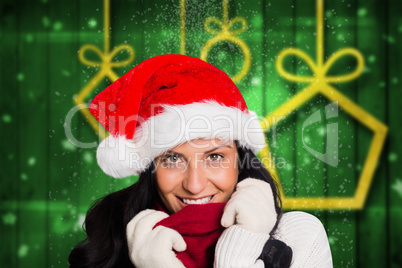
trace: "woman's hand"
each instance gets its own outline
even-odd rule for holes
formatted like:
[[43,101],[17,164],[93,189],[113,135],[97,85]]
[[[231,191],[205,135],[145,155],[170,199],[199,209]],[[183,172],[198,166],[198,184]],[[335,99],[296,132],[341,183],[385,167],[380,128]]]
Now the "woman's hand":
[[129,256],[132,263],[138,268],[147,267],[182,268],[186,268],[176,256],[174,250],[180,252],[186,250],[186,243],[180,234],[174,230],[163,226],[159,226],[154,229],[152,228],[160,221],[168,217],[166,213],[149,209],[137,214],[128,224],[126,229],[126,233],[129,251]]
[[247,178],[237,184],[236,190],[232,195],[226,206],[222,217],[221,224],[227,228],[233,225],[236,225],[250,232],[269,234],[275,225],[277,220],[277,216],[273,194],[270,184],[264,181],[250,178]]
[[247,178],[237,184],[236,191],[233,193],[226,206],[220,223],[227,228],[218,240],[215,252],[215,257],[214,268],[237,268],[239,267],[258,268],[264,267],[264,263],[258,259],[266,242],[270,236],[269,234],[275,225],[277,220],[277,216],[273,193],[269,183],[257,179]]

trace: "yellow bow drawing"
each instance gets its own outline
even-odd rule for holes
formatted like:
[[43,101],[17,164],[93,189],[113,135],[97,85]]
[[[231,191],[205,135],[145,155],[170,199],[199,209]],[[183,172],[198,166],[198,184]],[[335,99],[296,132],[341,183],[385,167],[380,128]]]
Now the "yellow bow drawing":
[[[134,58],[134,52],[133,48],[128,45],[123,44],[116,47],[110,52],[108,52],[107,46],[105,43],[105,51],[103,52],[97,47],[90,44],[86,44],[80,49],[79,56],[80,61],[84,64],[91,67],[100,67],[100,70],[93,80],[98,77],[101,79],[106,76],[110,78],[113,82],[119,78],[116,74],[112,69],[112,68],[125,66],[131,62]],[[87,51],[91,51],[98,55],[101,61],[96,62],[85,58],[85,54]],[[127,51],[129,55],[128,58],[122,61],[113,61],[113,59],[118,53],[122,53],[123,51]]]
[[[299,49],[293,48],[282,50],[279,54],[276,63],[276,67],[280,75],[290,81],[296,82],[300,82],[313,83],[322,86],[324,86],[329,83],[335,83],[346,82],[352,80],[356,78],[362,73],[364,66],[364,61],[363,57],[360,52],[352,48],[348,48],[342,49],[333,54],[324,64],[322,61],[322,57],[318,56],[318,61],[316,64],[311,58],[311,57],[304,52]],[[283,61],[285,57],[293,55],[300,58],[304,60],[310,68],[314,75],[309,77],[307,76],[297,76],[293,74],[287,72],[283,67]],[[334,76],[327,76],[327,72],[336,61],[341,58],[349,55],[354,57],[357,61],[357,68],[351,73],[346,75]],[[322,51],[318,51],[319,55],[321,55]]]

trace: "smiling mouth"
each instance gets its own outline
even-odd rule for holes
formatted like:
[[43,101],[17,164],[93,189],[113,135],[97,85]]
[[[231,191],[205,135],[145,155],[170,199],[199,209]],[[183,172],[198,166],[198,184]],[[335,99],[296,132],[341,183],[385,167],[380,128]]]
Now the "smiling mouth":
[[178,197],[178,198],[182,203],[186,205],[195,204],[206,204],[210,202],[213,198],[216,195],[212,195],[210,196],[198,199],[187,199]]

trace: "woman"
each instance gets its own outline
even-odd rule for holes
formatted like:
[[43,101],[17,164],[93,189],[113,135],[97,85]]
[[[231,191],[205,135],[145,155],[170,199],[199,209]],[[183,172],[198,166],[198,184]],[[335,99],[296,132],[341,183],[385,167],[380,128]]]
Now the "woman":
[[[181,55],[162,55],[150,59],[137,66],[95,97],[90,107],[91,114],[112,134],[98,146],[97,160],[104,172],[116,178],[139,174],[139,181],[130,187],[107,196],[93,206],[86,216],[85,225],[88,237],[71,252],[69,260],[72,267],[290,267],[304,267],[309,263],[317,267],[331,267],[331,257],[325,233],[319,221],[305,213],[288,213],[281,219],[280,199],[274,181],[255,155],[264,145],[264,135],[256,115],[249,111],[237,87],[226,74],[209,64],[198,59]],[[299,227],[307,223],[309,227],[295,233],[298,228],[290,228],[295,221]],[[317,251],[317,243],[324,241]],[[303,232],[311,227],[313,232]]]

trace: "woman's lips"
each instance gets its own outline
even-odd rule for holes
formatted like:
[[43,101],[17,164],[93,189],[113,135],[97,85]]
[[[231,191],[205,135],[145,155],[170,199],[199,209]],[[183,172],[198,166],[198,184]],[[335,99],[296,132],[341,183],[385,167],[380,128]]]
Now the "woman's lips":
[[183,207],[184,207],[191,204],[205,204],[213,202],[216,196],[216,194],[215,194],[200,198],[183,198],[176,196],[177,200],[178,198],[179,204]]

